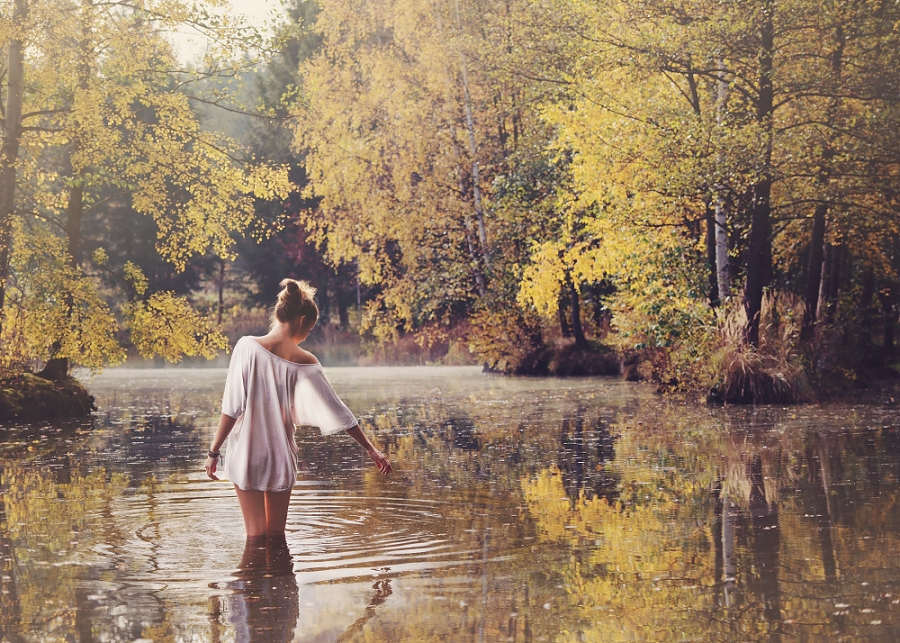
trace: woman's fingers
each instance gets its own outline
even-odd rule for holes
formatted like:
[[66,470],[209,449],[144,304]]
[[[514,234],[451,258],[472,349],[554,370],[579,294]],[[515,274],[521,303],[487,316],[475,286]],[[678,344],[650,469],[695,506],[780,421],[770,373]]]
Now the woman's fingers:
[[219,480],[215,474],[217,466],[217,459],[208,458],[205,466],[208,477],[213,480]]
[[392,470],[391,462],[378,450],[374,450],[370,455],[375,463],[378,470],[384,475],[388,475]]

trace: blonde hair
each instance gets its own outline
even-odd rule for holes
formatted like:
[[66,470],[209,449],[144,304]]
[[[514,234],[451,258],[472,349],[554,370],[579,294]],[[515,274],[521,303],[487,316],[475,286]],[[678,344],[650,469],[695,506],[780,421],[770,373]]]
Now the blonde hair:
[[313,298],[318,290],[305,281],[286,278],[279,283],[282,288],[277,297],[277,301],[271,315],[271,321],[273,325],[277,322],[289,322],[304,316],[308,325],[317,321],[319,312]]

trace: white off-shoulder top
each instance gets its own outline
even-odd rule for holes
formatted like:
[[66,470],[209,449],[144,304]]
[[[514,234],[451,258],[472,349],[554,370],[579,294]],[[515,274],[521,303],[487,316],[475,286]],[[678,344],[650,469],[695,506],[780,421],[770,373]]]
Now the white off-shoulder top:
[[323,435],[330,435],[355,427],[358,421],[335,393],[319,364],[299,364],[276,356],[251,337],[243,337],[235,345],[229,366],[222,404],[222,414],[238,419],[225,444],[224,475],[241,490],[282,491],[292,488],[296,480],[298,447],[294,438],[295,425],[317,426]]

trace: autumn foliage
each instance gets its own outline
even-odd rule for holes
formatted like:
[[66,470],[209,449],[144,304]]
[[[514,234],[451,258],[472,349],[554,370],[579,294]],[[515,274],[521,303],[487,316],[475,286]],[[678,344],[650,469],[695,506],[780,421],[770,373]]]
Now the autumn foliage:
[[[410,341],[421,347],[466,330],[469,350],[486,366],[504,372],[547,372],[539,365],[600,361],[613,350],[625,361],[628,376],[651,378],[663,387],[744,401],[804,399],[820,384],[891,372],[897,314],[900,42],[900,11],[892,3],[831,0],[656,1],[294,0],[271,44],[205,5],[199,13],[176,1],[107,9],[89,1],[19,0],[3,10],[7,67],[0,193],[0,275],[7,368],[62,358],[93,367],[121,359],[123,342],[150,356],[211,355],[224,345],[226,282],[233,288],[233,310],[260,307],[275,270],[319,281],[324,320],[344,333],[355,332],[373,355]],[[130,258],[114,235],[84,241],[84,221],[125,211],[149,221],[156,260],[184,277],[181,291]],[[213,34],[215,44],[195,66],[180,65],[163,34],[184,25]],[[205,285],[218,288],[218,317],[192,307],[190,295]],[[223,106],[227,114],[256,112],[252,124],[208,115]],[[252,67],[260,72],[255,90],[243,83]]]
[[[529,344],[566,340],[587,346],[586,330],[626,354],[647,353],[650,376],[666,387],[730,391],[739,371],[772,385],[727,397],[747,401],[803,399],[807,374],[842,353],[836,372],[864,371],[875,346],[890,360],[895,323],[897,208],[897,8],[886,3],[790,0],[585,2],[574,0],[493,3],[470,0],[439,2],[324,0],[313,28],[323,45],[300,69],[305,88],[296,108],[295,145],[307,154],[311,194],[320,202],[307,219],[332,261],[358,264],[361,281],[379,288],[367,305],[365,328],[381,336],[468,317],[476,328],[469,346],[489,365],[516,372]],[[772,353],[771,302],[794,301],[791,338]],[[838,336],[848,350],[822,344]]]

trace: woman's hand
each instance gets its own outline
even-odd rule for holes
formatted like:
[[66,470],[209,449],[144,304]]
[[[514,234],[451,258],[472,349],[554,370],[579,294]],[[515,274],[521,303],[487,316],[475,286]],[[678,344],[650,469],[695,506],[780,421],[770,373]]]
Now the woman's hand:
[[392,470],[392,466],[388,459],[370,442],[358,424],[347,430],[347,434],[363,447],[371,458],[375,463],[380,473],[387,476]]
[[215,474],[217,467],[219,458],[208,457],[205,466],[206,472],[209,478],[213,480],[220,480]]
[[388,459],[378,450],[373,447],[373,448],[367,450],[367,452],[370,457],[375,463],[380,473],[384,475],[390,474],[392,470],[392,466]]

